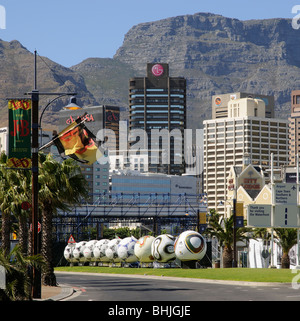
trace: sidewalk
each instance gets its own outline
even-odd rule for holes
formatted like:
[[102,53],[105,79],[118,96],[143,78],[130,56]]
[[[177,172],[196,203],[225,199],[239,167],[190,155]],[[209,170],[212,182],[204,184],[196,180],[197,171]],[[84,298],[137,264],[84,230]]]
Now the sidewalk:
[[34,299],[34,301],[59,301],[64,299],[70,296],[74,293],[74,289],[70,287],[60,286],[46,286],[42,285],[41,294],[41,299]]

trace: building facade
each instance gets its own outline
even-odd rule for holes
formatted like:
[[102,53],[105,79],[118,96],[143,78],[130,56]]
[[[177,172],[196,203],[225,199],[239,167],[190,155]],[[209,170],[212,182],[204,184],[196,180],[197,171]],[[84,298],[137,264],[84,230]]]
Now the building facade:
[[223,118],[227,117],[228,115],[228,105],[230,101],[238,99],[245,98],[259,99],[264,101],[265,105],[265,118],[274,118],[274,96],[269,96],[265,95],[255,94],[239,92],[234,92],[236,93],[229,93],[218,95],[213,95],[212,98],[212,119]]
[[176,203],[180,195],[190,195],[195,198],[197,194],[197,179],[192,176],[183,176],[152,173],[136,173],[138,172],[129,174],[113,174],[111,177],[111,190],[113,194],[122,193],[124,198],[128,197],[131,198],[133,194],[140,195],[140,200],[146,201],[150,197],[154,197],[160,200],[169,201],[167,202]]
[[131,134],[131,140],[129,144],[130,149],[137,147],[144,149],[148,149],[149,159],[149,163],[148,167],[150,172],[173,174],[180,174],[184,173],[184,130],[186,127],[186,80],[182,77],[169,77],[169,68],[168,64],[153,64],[147,64],[147,76],[143,77],[131,78],[129,82],[129,131]]
[[289,155],[289,164],[292,166],[296,166],[296,157],[297,153],[299,156],[300,146],[300,90],[296,90],[291,92],[291,116],[289,119],[290,123],[289,128],[289,144],[290,148]]
[[288,164],[288,120],[269,118],[265,118],[264,102],[260,100],[248,98],[231,100],[228,106],[228,116],[224,118],[220,118],[204,121],[204,189],[207,194],[208,209],[215,209],[221,214],[225,214],[225,201],[227,198],[227,179],[231,166],[242,166],[244,154],[248,154],[254,166],[260,165],[264,171],[270,168],[270,156],[272,152],[274,156],[274,167]]

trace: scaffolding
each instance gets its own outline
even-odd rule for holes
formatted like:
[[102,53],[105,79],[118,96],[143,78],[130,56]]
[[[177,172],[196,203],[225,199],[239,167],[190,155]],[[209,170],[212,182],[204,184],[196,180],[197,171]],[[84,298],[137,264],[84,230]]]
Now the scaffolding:
[[54,218],[53,223],[54,231],[57,241],[66,240],[70,234],[75,234],[80,238],[84,231],[88,231],[92,227],[97,228],[97,235],[103,225],[115,222],[122,222],[124,223],[135,222],[153,231],[154,235],[160,233],[160,227],[165,224],[174,224],[178,226],[178,230],[194,228],[198,225],[198,212],[206,212],[206,202],[203,195],[186,194],[186,193],[181,194],[135,193],[130,194],[124,193],[101,193],[103,194],[93,195],[94,202],[91,204],[84,200],[80,206],[75,206],[69,211],[59,211],[57,217]]

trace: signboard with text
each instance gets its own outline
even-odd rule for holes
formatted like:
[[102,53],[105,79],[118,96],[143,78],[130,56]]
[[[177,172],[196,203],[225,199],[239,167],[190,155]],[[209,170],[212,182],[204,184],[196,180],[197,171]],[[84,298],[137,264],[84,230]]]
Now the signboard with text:
[[248,226],[259,227],[270,227],[271,225],[271,205],[261,204],[250,204],[249,206],[248,204],[247,218],[247,222]]
[[275,204],[297,204],[297,188],[296,184],[292,183],[278,183],[274,185],[275,200]]

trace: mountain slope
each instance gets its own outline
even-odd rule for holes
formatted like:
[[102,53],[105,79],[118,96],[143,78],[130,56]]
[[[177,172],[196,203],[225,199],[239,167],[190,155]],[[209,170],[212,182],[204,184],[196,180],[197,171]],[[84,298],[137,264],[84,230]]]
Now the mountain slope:
[[[70,68],[66,68],[44,57],[38,57],[38,90],[43,91],[78,91],[79,104],[86,106],[98,104],[107,104],[128,107],[128,81],[131,76],[146,76],[146,63],[151,62],[165,62],[170,64],[170,76],[185,76],[187,81],[188,128],[201,128],[203,120],[211,118],[211,95],[240,91],[275,96],[275,115],[286,119],[290,113],[290,99],[291,91],[300,88],[300,30],[293,30],[290,19],[275,19],[242,21],[208,13],[198,13],[193,15],[186,15],[135,25],[127,32],[122,45],[117,51],[113,58],[90,58]],[[0,40],[0,126],[7,126],[7,97],[18,97],[27,91],[31,91],[33,86],[33,55],[17,41],[5,42]],[[67,102],[67,98],[53,104],[43,119],[44,124],[56,124],[58,110]],[[41,108],[46,104],[49,98],[45,96],[40,103]]]
[[[136,68],[138,72],[145,71],[146,62],[159,61],[169,63],[171,74],[186,77],[188,85],[188,107],[190,111],[189,115],[194,115],[188,119],[191,127],[200,127],[203,120],[211,117],[211,95],[237,91],[274,95],[276,104],[275,109],[278,116],[288,117],[290,108],[290,96],[291,90],[300,88],[300,45],[298,39],[300,35],[300,31],[292,29],[290,19],[280,19],[241,21],[207,13],[199,13],[194,15],[181,16],[148,23],[140,24],[130,29],[124,38],[124,42],[113,58]],[[199,115],[196,120],[195,115]]]
[[[24,92],[32,92],[34,85],[34,54],[30,52],[17,41],[7,42],[0,40],[0,126],[7,126],[8,113],[7,106],[7,98],[15,98],[24,97]],[[78,104],[91,105],[95,104],[95,99],[87,90],[83,77],[69,69],[54,62],[45,57],[41,57],[37,56],[37,89],[44,92],[78,92]],[[68,102],[68,98],[63,98],[53,103],[43,118],[43,124],[56,124],[57,118],[57,111]],[[53,97],[47,96],[40,96],[40,100],[39,105],[41,110]]]

